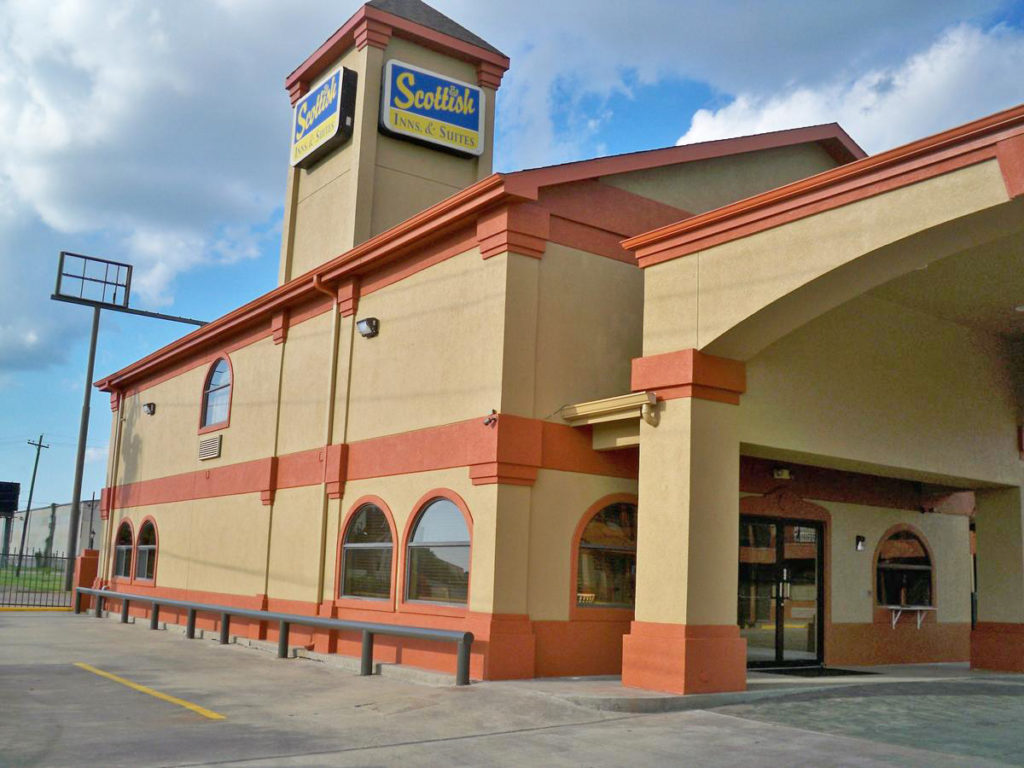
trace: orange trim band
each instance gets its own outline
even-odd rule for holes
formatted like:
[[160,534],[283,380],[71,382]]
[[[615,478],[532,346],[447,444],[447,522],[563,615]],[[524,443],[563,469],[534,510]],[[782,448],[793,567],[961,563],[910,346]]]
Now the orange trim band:
[[746,689],[746,640],[740,637],[738,626],[720,626],[684,625],[634,621],[628,635],[623,638],[622,685],[681,694],[741,691]]
[[492,484],[532,485],[540,468],[622,478],[636,478],[638,473],[637,451],[594,452],[589,430],[502,414],[494,426],[485,426],[480,418],[347,444],[339,444],[118,486],[114,495],[108,487],[101,494],[101,515],[113,508],[137,507],[221,496],[260,492],[263,504],[272,504],[276,489],[302,487],[325,483],[329,498],[341,498],[347,480],[367,479],[467,466],[473,485]]
[[708,355],[695,349],[687,349],[674,352],[633,359],[632,364],[632,379],[631,386],[634,391],[655,391],[661,400],[692,397],[734,404],[739,404],[739,396],[746,391],[745,364],[739,361]]
[[1000,142],[996,145],[996,154],[1008,193],[1011,199],[1024,195],[1024,133]]
[[971,633],[971,668],[1012,672],[1024,672],[1024,623],[1007,623],[979,622]]
[[1024,127],[1024,105],[1016,107],[895,149],[842,166],[624,241],[623,247],[635,251],[640,267],[648,267],[831,209],[997,157],[997,144],[1020,135]]

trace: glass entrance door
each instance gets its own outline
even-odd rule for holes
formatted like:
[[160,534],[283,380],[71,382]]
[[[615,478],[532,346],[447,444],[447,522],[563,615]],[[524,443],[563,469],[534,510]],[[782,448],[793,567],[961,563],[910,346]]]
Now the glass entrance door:
[[812,665],[821,663],[823,630],[822,549],[822,529],[819,523],[766,518],[740,517],[738,620],[741,635],[747,639],[748,666]]

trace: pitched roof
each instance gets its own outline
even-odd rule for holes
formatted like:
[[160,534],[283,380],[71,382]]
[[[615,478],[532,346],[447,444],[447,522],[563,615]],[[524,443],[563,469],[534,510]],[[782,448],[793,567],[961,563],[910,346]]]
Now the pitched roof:
[[430,6],[420,0],[369,0],[366,5],[408,20],[463,41],[502,55],[500,51],[481,38]]
[[96,385],[103,391],[119,390],[206,347],[219,343],[260,322],[268,322],[271,315],[320,293],[323,285],[337,283],[349,277],[364,274],[421,251],[424,245],[476,220],[477,216],[500,205],[537,201],[541,188],[596,179],[602,176],[811,142],[817,143],[828,151],[840,162],[848,162],[865,154],[837,124],[824,125],[600,158],[503,174],[496,173],[483,179],[345,252],[120,370],[97,381]]

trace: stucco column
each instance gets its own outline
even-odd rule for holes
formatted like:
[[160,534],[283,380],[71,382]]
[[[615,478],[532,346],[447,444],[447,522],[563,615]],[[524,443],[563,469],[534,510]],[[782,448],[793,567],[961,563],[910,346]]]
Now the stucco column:
[[1020,487],[977,492],[976,522],[978,622],[971,639],[971,668],[1024,672],[1024,506]]
[[624,638],[622,679],[624,685],[680,693],[744,690],[746,683],[746,651],[736,623],[740,406],[692,397],[663,402],[657,427],[642,423],[640,455],[636,610],[630,633]]

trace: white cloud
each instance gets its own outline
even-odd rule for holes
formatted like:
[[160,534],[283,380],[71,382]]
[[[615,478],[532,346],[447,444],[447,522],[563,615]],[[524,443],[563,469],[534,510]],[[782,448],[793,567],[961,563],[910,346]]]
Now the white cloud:
[[927,49],[892,67],[873,69],[852,80],[838,80],[815,87],[795,87],[768,95],[742,93],[726,106],[716,110],[700,110],[694,115],[689,130],[678,140],[680,144],[837,121],[870,153],[875,153],[1014,105],[1023,98],[1018,73],[1024,72],[1024,32],[1002,26],[986,31],[970,25],[959,25],[945,33]]
[[108,446],[102,446],[100,447],[87,447],[85,454],[85,461],[89,463],[101,461],[106,461],[109,451]]

